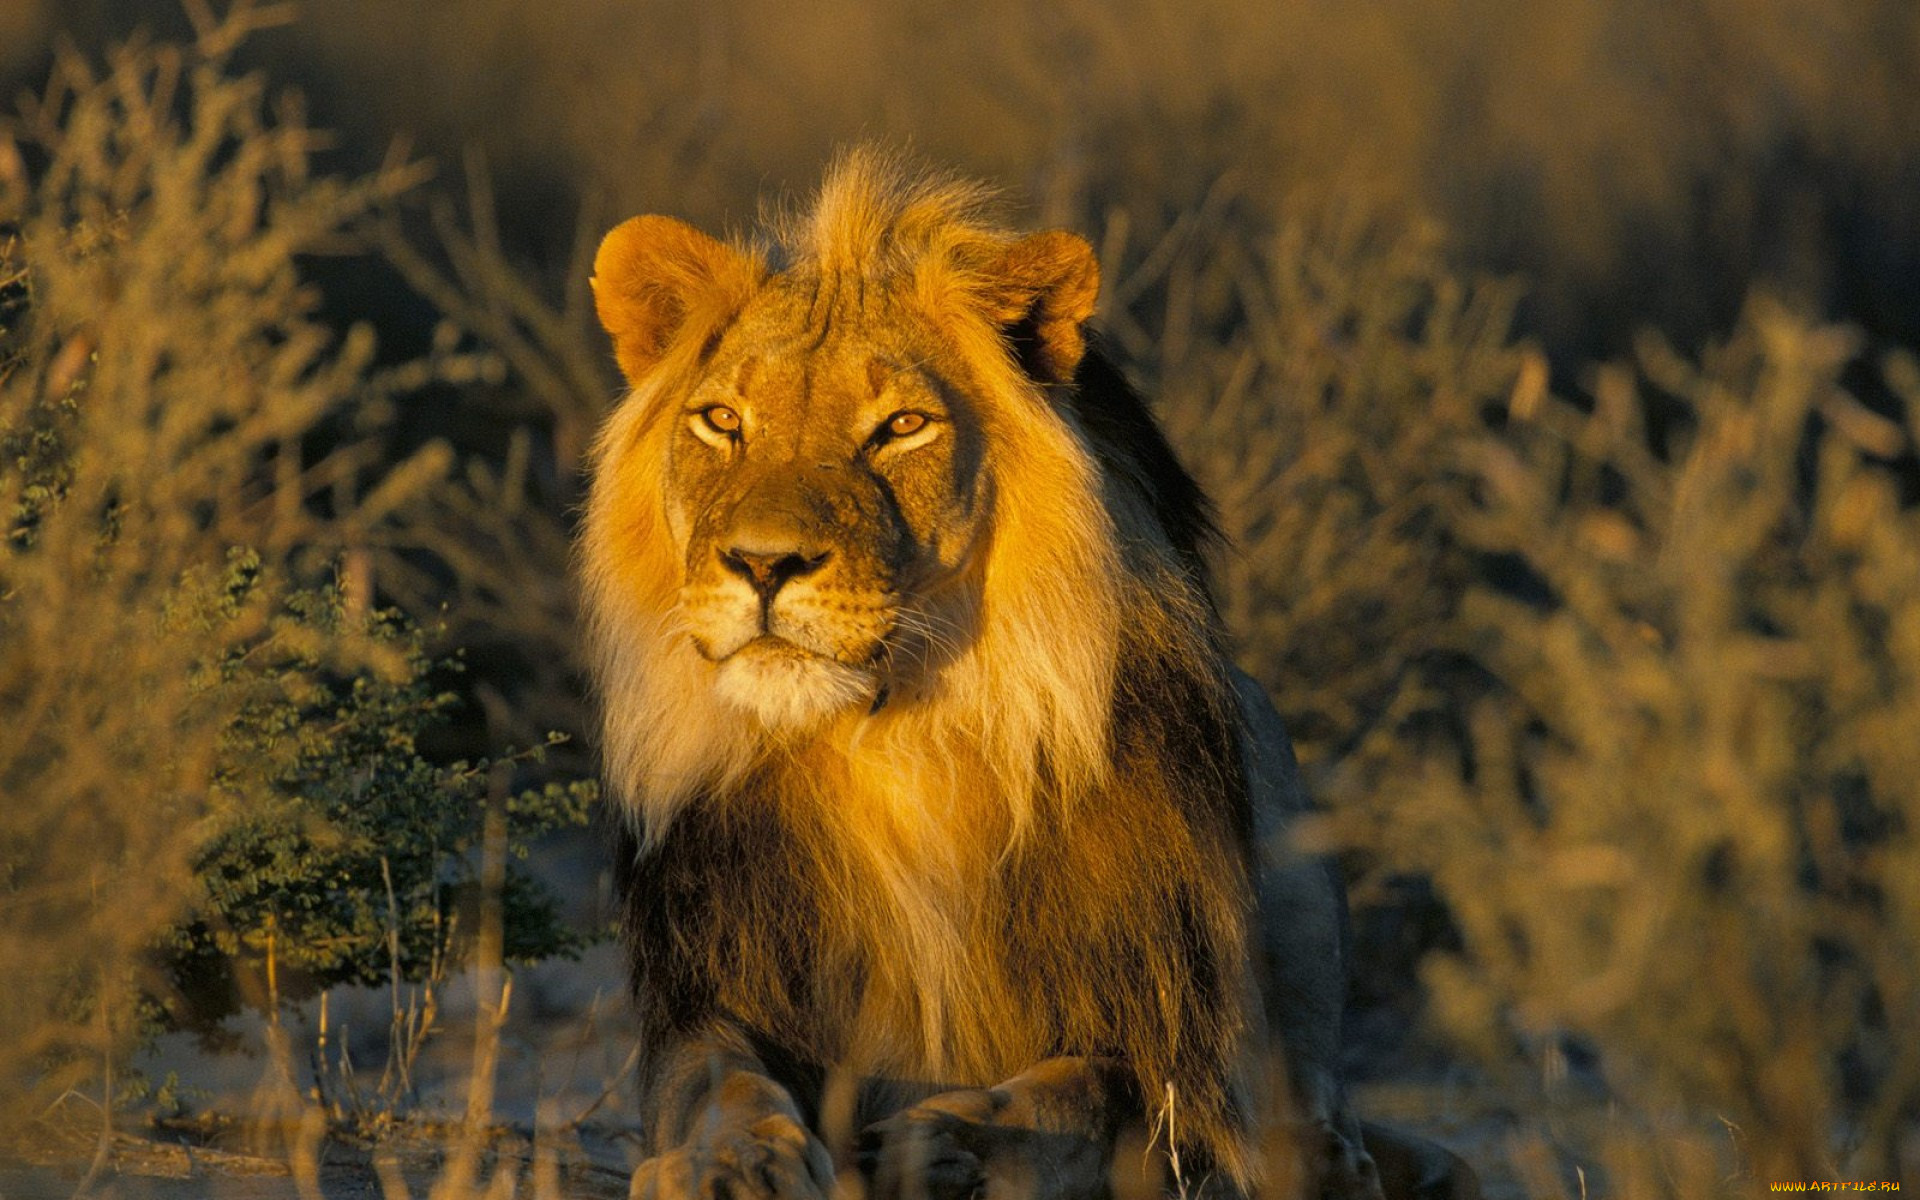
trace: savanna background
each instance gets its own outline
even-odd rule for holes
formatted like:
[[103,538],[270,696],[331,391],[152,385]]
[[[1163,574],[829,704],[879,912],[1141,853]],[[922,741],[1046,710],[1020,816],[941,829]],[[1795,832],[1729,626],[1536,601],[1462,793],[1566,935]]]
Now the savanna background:
[[581,452],[618,383],[589,311],[585,263],[605,227],[644,210],[738,231],[768,197],[804,195],[835,146],[873,138],[1006,184],[1022,223],[1079,229],[1102,254],[1102,326],[1218,503],[1231,540],[1216,577],[1241,660],[1276,696],[1324,811],[1301,835],[1343,862],[1355,902],[1353,1067],[1364,1111],[1436,1136],[1471,1159],[1496,1197],[1694,1197],[1765,1192],[1773,1182],[1920,1182],[1920,144],[1920,10],[1904,0],[1283,0],[931,1],[303,0],[0,0],[0,1119],[0,1195],[621,1195],[633,1152],[629,1060],[566,571]]

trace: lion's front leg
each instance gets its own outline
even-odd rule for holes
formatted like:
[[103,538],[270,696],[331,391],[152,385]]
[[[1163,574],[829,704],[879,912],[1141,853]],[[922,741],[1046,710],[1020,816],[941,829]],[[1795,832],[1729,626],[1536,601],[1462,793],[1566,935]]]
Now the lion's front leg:
[[757,1058],[716,1036],[685,1041],[663,1052],[644,1095],[643,1111],[652,1156],[636,1168],[630,1186],[630,1200],[825,1200],[831,1193],[834,1174],[831,1158],[823,1144],[807,1128],[790,1092],[769,1075]]
[[945,1091],[869,1127],[861,1137],[861,1160],[881,1200],[1086,1200],[1105,1195],[1116,1132],[1138,1110],[1129,1074],[1111,1059],[1062,1057],[1047,1060],[994,1088]]

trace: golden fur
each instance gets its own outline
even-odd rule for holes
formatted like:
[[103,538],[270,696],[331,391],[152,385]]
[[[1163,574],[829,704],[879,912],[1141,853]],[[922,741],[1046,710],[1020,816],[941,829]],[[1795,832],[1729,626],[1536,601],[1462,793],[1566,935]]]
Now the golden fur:
[[[997,225],[981,188],[858,152],[836,164],[811,207],[773,221],[759,242],[724,244],[665,217],[638,217],[609,234],[595,262],[595,299],[632,389],[596,441],[580,555],[608,778],[630,822],[628,934],[650,1055],[708,1034],[749,1063],[748,1045],[867,1075],[985,1089],[1060,1054],[1125,1063],[1137,1105],[1173,1104],[1186,1151],[1243,1184],[1252,1177],[1245,1068],[1261,1043],[1250,947],[1248,749],[1196,558],[1205,505],[1132,395],[1097,396],[1081,328],[1093,310],[1099,272],[1087,244],[1068,234],[1013,235]],[[1310,990],[1330,993],[1337,1046],[1337,951]],[[742,1094],[763,1091],[755,1065]]]

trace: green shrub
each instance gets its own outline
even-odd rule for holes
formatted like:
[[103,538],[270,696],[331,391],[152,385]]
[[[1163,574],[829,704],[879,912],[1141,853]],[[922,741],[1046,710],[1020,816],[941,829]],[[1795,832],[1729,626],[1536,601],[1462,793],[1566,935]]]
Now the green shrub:
[[[514,761],[435,764],[420,756],[419,735],[445,722],[458,698],[431,685],[422,637],[395,614],[354,617],[338,589],[291,594],[276,628],[233,649],[204,676],[212,704],[228,714],[204,816],[206,832],[191,862],[195,883],[187,921],[170,929],[161,944],[187,1020],[203,1025],[245,1002],[262,1009],[336,984],[436,980],[467,954],[476,933],[478,856],[489,799],[499,801],[512,854],[524,859],[528,841],[556,828],[583,823],[596,787],[584,782],[505,795]],[[563,924],[545,886],[510,864],[501,897],[506,960],[524,962],[576,951],[583,938]],[[261,584],[257,557],[237,553],[219,577],[190,579],[174,618],[203,632],[238,615]],[[361,634],[401,655],[399,671],[330,678],[311,648],[337,642],[356,619],[369,628]],[[538,762],[544,746],[517,757]]]

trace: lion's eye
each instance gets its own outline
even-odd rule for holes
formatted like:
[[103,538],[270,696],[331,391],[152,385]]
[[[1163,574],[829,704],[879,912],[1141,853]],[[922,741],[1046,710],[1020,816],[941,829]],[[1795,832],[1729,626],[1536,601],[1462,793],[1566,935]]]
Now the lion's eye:
[[715,405],[701,410],[698,414],[709,429],[716,433],[727,436],[736,436],[741,428],[741,417],[737,411],[724,405]]
[[918,432],[928,424],[928,417],[923,413],[911,411],[904,411],[892,415],[883,426],[886,436],[893,438],[904,438]]

